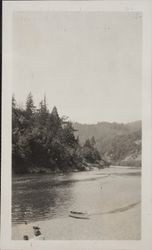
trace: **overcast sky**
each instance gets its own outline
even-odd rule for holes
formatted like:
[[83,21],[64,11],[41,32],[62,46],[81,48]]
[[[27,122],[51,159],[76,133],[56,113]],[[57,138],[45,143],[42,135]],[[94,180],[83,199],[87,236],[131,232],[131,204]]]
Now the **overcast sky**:
[[85,123],[94,123],[103,121],[118,122],[128,122],[141,119],[141,79],[142,41],[142,19],[140,15],[136,13],[71,12],[70,12],[15,12],[13,19],[13,92],[16,96],[17,102],[24,103],[29,92],[31,91],[36,105],[42,100],[44,94],[46,94],[48,106],[51,111],[54,105],[58,108],[59,114],[68,116],[70,120]]

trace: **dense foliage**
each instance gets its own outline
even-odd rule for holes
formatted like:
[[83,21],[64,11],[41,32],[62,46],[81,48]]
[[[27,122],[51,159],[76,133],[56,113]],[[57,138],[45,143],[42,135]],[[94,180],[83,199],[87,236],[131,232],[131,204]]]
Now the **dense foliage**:
[[72,169],[76,169],[83,170],[86,163],[95,163],[101,160],[98,150],[96,148],[96,143],[94,138],[90,139],[91,140],[87,139],[84,145],[80,145],[78,136],[76,139],[74,132],[75,131],[71,122],[64,118],[60,118],[56,107],[55,106],[50,114],[45,97],[40,103],[38,109],[34,104],[32,94],[30,93],[27,98],[25,108],[19,107],[13,95],[12,100],[12,162],[13,172],[18,173],[24,173],[31,172],[35,168],[42,172],[49,168],[52,171],[68,171]]
[[141,134],[141,121],[138,121],[126,124],[113,123],[103,122],[95,124],[84,124],[74,123],[74,127],[76,130],[75,134],[79,137],[81,143],[83,144],[86,138],[90,137],[94,135],[96,142],[96,146],[101,155],[106,161],[110,161],[114,165],[120,165],[141,166],[141,139],[142,141]]
[[140,131],[136,131],[138,132],[134,132],[128,135],[125,135],[117,136],[114,138],[109,146],[109,152],[108,150],[109,155],[111,155],[112,160],[115,161],[126,159],[124,158],[127,157],[128,153],[130,154],[141,153],[141,135]]

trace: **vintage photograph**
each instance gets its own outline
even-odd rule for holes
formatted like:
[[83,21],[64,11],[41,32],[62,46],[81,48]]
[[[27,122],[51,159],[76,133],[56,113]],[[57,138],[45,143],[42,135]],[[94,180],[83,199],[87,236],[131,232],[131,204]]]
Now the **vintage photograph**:
[[12,240],[141,240],[141,204],[142,148],[142,117],[141,113],[142,95],[142,13],[138,12],[64,11],[14,11],[12,19],[12,216]]

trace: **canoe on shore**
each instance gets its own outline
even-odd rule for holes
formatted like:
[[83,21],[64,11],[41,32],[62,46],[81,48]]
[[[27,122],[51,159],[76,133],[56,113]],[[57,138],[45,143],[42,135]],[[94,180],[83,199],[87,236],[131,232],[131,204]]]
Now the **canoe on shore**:
[[89,219],[89,216],[87,212],[75,211],[70,211],[69,216],[74,218],[83,219]]

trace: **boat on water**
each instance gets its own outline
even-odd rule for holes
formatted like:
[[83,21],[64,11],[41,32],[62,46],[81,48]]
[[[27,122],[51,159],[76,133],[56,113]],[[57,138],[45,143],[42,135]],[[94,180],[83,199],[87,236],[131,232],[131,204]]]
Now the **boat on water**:
[[70,211],[69,216],[74,218],[83,219],[89,219],[89,214],[87,212],[75,211]]

